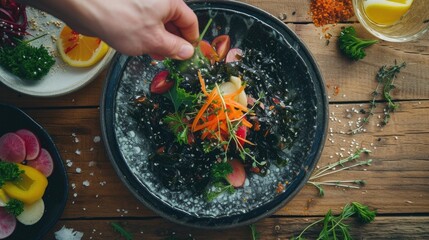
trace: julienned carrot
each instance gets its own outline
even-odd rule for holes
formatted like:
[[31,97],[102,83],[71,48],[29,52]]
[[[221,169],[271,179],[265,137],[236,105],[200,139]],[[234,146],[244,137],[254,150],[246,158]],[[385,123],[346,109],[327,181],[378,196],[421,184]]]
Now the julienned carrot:
[[[229,94],[223,95],[222,96],[217,87],[209,93],[206,88],[205,82],[200,72],[198,72],[198,76],[201,86],[202,91],[207,98],[206,102],[201,108],[194,119],[191,128],[192,132],[202,131],[201,139],[210,138],[225,140],[224,137],[228,139],[227,135],[230,134],[230,123],[237,122],[251,129],[252,125],[245,117],[249,110],[247,107],[240,104],[234,98],[244,91],[245,86],[242,86],[234,92]],[[254,144],[249,141],[240,137],[238,137],[242,141],[250,144]]]

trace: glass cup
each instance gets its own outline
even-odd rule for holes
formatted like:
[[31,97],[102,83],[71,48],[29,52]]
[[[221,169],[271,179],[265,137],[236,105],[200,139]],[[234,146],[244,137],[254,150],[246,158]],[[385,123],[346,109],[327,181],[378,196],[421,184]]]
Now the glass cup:
[[[415,40],[425,34],[429,29],[429,0],[413,0],[409,9],[398,20],[391,22],[377,22],[369,17],[369,9],[367,7],[371,4],[378,4],[387,2],[391,5],[398,4],[401,2],[406,2],[411,0],[353,0],[353,4],[356,16],[360,23],[373,35],[383,40],[393,42],[403,42]],[[382,16],[383,13],[377,13],[376,18],[380,17],[387,18]],[[374,16],[374,10],[371,14]]]

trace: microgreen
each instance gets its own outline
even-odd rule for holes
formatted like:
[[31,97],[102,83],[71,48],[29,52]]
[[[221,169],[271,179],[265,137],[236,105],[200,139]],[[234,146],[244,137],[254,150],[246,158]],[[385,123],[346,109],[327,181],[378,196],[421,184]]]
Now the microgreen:
[[163,118],[164,123],[166,123],[169,127],[172,132],[176,135],[176,141],[180,144],[188,144],[188,140],[189,126],[184,121],[185,116],[183,112],[179,113],[180,112],[176,112],[168,115]]
[[212,186],[206,191],[205,196],[208,201],[211,201],[218,197],[221,194],[225,192],[228,193],[232,194],[235,190],[233,186],[227,182],[227,175],[233,172],[232,166],[229,163],[225,162],[220,162],[215,164],[214,164],[211,169],[211,175],[213,182]]
[[307,226],[298,236],[292,239],[301,240],[305,239],[303,236],[306,231],[316,225],[322,223],[322,228],[317,239],[325,239],[340,240],[338,239],[347,240],[351,240],[352,238],[350,232],[349,225],[343,222],[351,217],[355,217],[363,223],[370,223],[375,220],[376,211],[369,210],[369,207],[358,202],[353,202],[350,204],[346,204],[343,208],[342,212],[337,216],[333,215],[331,210],[328,211],[324,218],[316,221]]
[[[345,170],[360,166],[371,165],[373,159],[364,160],[355,162],[355,160],[360,158],[362,153],[370,153],[371,151],[365,148],[357,149],[353,154],[346,158],[322,167],[314,171],[307,183],[312,185],[316,187],[319,191],[319,196],[324,196],[324,191],[323,186],[332,186],[348,188],[357,188],[357,190],[361,186],[365,185],[365,181],[360,179],[350,180],[335,180],[319,181],[315,181],[316,179],[336,173]],[[351,164],[349,163],[354,162]]]

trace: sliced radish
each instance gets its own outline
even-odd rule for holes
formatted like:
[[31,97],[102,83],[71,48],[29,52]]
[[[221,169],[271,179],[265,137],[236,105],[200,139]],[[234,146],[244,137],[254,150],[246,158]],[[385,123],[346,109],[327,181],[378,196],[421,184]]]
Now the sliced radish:
[[239,160],[234,159],[234,160],[228,162],[232,167],[233,168],[233,172],[228,175],[227,174],[227,179],[230,184],[235,187],[242,187],[244,184],[246,177],[244,166]]
[[11,235],[14,231],[16,227],[16,220],[14,215],[8,213],[4,208],[0,208],[0,239],[2,239],[6,238]]
[[16,134],[14,133],[7,133],[0,137],[0,159],[6,161],[13,162],[17,162],[17,163],[21,162],[25,159],[26,155],[25,143],[23,139]]
[[33,161],[29,161],[28,160],[27,165],[32,167],[38,170],[42,173],[47,177],[48,177],[52,174],[54,166],[53,161],[53,160],[50,154],[46,149],[42,148],[41,148],[39,156],[34,160]]
[[225,62],[227,63],[232,62],[236,62],[241,60],[243,56],[243,51],[241,49],[237,48],[234,48],[230,49],[226,57]]
[[24,210],[21,214],[16,217],[18,221],[25,225],[32,225],[38,222],[42,217],[44,213],[45,207],[43,199],[40,199],[35,202],[31,204],[24,204]]
[[25,129],[22,129],[15,132],[15,133],[23,139],[25,143],[26,155],[26,160],[32,160],[36,159],[39,154],[40,150],[40,143],[37,137],[34,133],[29,130]]
[[219,59],[218,60],[218,61],[222,61],[226,56],[229,51],[231,46],[230,41],[231,43],[229,35],[219,35],[212,41],[211,46],[215,49]]

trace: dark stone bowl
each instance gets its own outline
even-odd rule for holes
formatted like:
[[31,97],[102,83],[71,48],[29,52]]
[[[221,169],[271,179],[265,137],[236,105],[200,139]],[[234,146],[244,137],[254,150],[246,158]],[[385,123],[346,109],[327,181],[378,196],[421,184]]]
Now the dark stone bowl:
[[45,211],[42,218],[36,224],[27,226],[17,222],[17,226],[13,234],[5,239],[42,239],[57,222],[61,216],[65,207],[67,201],[68,191],[68,184],[67,173],[55,144],[47,131],[22,110],[10,105],[0,104],[0,136],[8,132],[14,132],[20,129],[27,129],[33,132],[39,139],[41,147],[45,148],[50,153],[54,163],[54,169],[52,174],[48,178],[48,185],[44,194],[43,199],[45,206]]
[[[271,15],[259,9],[243,3],[230,1],[188,1],[189,6],[197,13],[201,29],[213,17],[213,25],[203,39],[210,41],[216,36],[222,34],[230,34],[232,46],[244,49],[257,49],[272,59],[276,59],[276,66],[272,71],[278,84],[287,88],[287,92],[295,97],[299,130],[297,137],[288,153],[289,165],[274,171],[281,173],[272,177],[277,179],[270,182],[257,177],[252,178],[251,184],[230,197],[221,198],[212,203],[202,203],[200,198],[183,193],[171,192],[162,187],[147,167],[148,157],[154,150],[148,147],[146,138],[139,133],[133,119],[128,114],[130,100],[141,92],[148,91],[149,80],[160,70],[158,66],[152,66],[150,56],[130,57],[119,54],[115,56],[108,73],[101,101],[101,122],[103,139],[110,159],[118,175],[133,194],[145,205],[160,215],[177,223],[195,227],[216,229],[233,227],[250,224],[273,213],[292,199],[306,183],[320,156],[324,145],[327,127],[328,105],[322,76],[314,59],[302,41],[283,23]],[[289,182],[284,192],[277,194],[275,190],[279,180]]]

